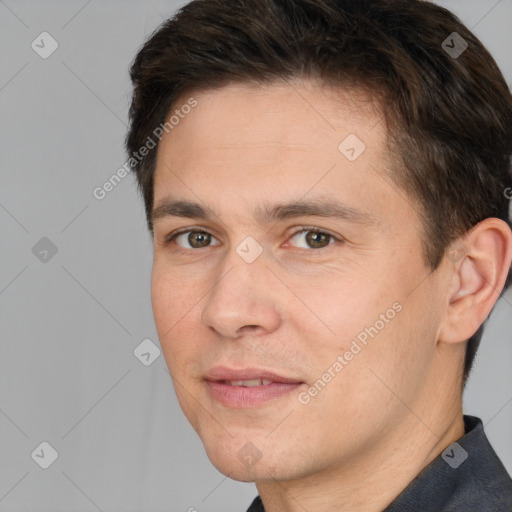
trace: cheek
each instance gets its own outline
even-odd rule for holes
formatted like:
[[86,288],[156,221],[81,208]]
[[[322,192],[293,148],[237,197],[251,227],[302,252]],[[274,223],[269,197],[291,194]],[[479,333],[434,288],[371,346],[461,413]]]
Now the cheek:
[[362,339],[365,334],[365,329],[372,326],[379,319],[379,315],[391,308],[396,299],[388,287],[382,287],[377,281],[358,276],[339,273],[332,273],[328,276],[318,276],[303,283],[292,285],[294,292],[298,298],[295,304],[289,306],[287,312],[297,323],[298,332],[308,332],[311,341],[317,346],[322,345],[322,351],[318,351],[315,356],[324,358],[325,354],[332,358],[333,353],[339,354],[349,349],[352,341],[360,334]]
[[[296,328],[306,336],[306,351],[314,362],[314,370],[310,377],[330,381],[329,370],[337,376],[328,384],[329,390],[317,403],[327,400],[331,392],[336,395],[335,402],[352,403],[347,397],[358,397],[364,403],[384,403],[393,397],[391,390],[402,393],[405,397],[410,396],[416,386],[425,376],[429,362],[433,356],[436,322],[434,310],[425,311],[424,300],[421,293],[409,295],[401,288],[373,279],[363,279],[361,274],[357,280],[349,277],[324,283],[320,292],[304,286],[298,293],[322,321],[304,310],[304,305],[298,305],[293,316],[297,322]],[[306,318],[313,319],[313,323],[305,328]],[[362,405],[351,403],[356,409]],[[342,357],[342,370],[338,357]]]
[[[181,358],[180,349],[184,347],[191,349],[191,337],[184,332],[188,323],[194,314],[194,309],[190,309],[198,300],[193,301],[186,292],[187,288],[171,274],[154,267],[151,282],[151,297],[154,320],[161,346],[169,368],[177,366],[176,361]],[[183,343],[184,339],[188,343]]]
[[425,311],[423,302],[411,296],[401,299],[401,310],[387,323],[374,322],[371,329],[365,329],[364,333],[368,335],[365,345],[357,356],[358,364],[359,381],[356,385],[355,394],[366,394],[368,400],[381,400],[397,410],[401,414],[407,411],[403,404],[413,404],[425,383],[435,352],[436,325],[433,312]]
[[157,328],[164,328],[168,329],[178,322],[179,319],[184,317],[186,311],[190,308],[189,304],[190,300],[188,291],[191,287],[181,280],[163,264],[155,261],[152,272],[151,279],[151,298],[153,311]]
[[[196,366],[201,354],[201,349],[194,340],[193,330],[190,326],[194,313],[194,309],[191,310],[192,305],[197,303],[198,299],[194,300],[186,295],[184,286],[176,280],[175,276],[154,267],[152,275],[151,288],[151,295],[154,319],[163,355],[168,369],[173,379],[173,386],[180,406],[185,415],[194,428],[197,429],[198,423],[196,416],[196,405],[191,398],[192,385],[196,385],[190,381],[190,376],[198,373]],[[186,382],[187,389],[182,388]]]
[[[359,331],[367,334],[366,345],[348,334],[342,350],[329,349],[329,356],[319,359],[317,354],[321,351],[313,351],[317,364],[308,392],[310,401],[304,410],[310,420],[315,417],[320,429],[328,430],[329,441],[335,447],[342,443],[355,446],[363,439],[371,440],[375,432],[381,431],[383,425],[390,425],[409,411],[403,404],[413,404],[422,380],[427,354],[424,345],[420,348],[422,327],[413,333],[416,339],[410,337],[412,332],[409,326],[409,318],[399,316],[408,314],[404,308],[379,331]],[[338,431],[324,425],[344,425],[345,442],[340,441]],[[348,450],[346,445],[339,450]],[[302,395],[302,400],[309,398]]]
[[154,320],[161,343],[164,343],[166,336],[163,335],[173,326],[173,319],[176,313],[175,308],[176,301],[173,296],[172,289],[170,282],[161,275],[157,273],[153,270],[151,286],[151,297]]

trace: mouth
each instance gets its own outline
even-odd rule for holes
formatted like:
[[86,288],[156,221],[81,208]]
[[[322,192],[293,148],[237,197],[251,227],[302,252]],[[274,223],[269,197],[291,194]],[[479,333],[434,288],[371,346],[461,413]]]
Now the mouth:
[[237,370],[224,367],[215,367],[210,370],[204,378],[211,398],[228,408],[245,408],[256,407],[286,396],[301,386],[304,382],[293,378],[282,376],[264,369],[248,368]]
[[234,386],[253,387],[265,385],[269,385],[273,383],[273,381],[268,379],[249,379],[247,380],[227,380],[215,381],[224,384]]

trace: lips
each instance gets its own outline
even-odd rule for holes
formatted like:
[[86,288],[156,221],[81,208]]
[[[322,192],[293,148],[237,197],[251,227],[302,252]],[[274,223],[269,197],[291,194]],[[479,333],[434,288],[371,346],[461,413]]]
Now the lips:
[[[232,385],[255,386],[254,381],[261,381],[264,385],[272,383],[299,384],[303,382],[299,380],[279,375],[273,372],[257,368],[248,368],[237,370],[222,366],[218,366],[209,370],[205,377],[206,380],[210,381],[228,383],[237,383]],[[240,381],[250,382],[248,384],[239,384]]]
[[210,370],[205,377],[208,392],[213,399],[228,408],[242,408],[257,407],[288,395],[302,385],[302,381],[293,378],[282,376],[267,370],[255,368],[248,368],[237,370],[219,366]]

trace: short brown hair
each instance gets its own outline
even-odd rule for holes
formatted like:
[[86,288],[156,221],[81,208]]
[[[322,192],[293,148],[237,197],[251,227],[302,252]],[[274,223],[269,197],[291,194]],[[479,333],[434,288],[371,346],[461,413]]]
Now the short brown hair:
[[[187,92],[217,88],[232,82],[267,83],[296,78],[313,78],[338,87],[358,87],[378,98],[386,118],[389,148],[401,165],[393,170],[392,179],[419,203],[424,229],[422,240],[425,264],[434,272],[450,244],[486,217],[497,217],[510,224],[508,190],[512,190],[512,95],[495,61],[475,35],[450,11],[424,0],[195,0],[181,8],[149,37],[133,61],[130,74],[134,86],[126,145],[129,154],[137,152],[157,126],[161,126],[177,99]],[[148,227],[152,233],[153,183],[157,151],[153,151],[133,166],[144,201]],[[467,342],[463,379],[465,385],[483,332],[484,323]],[[459,55],[449,51],[457,43],[463,52]],[[510,284],[510,272],[505,287]]]

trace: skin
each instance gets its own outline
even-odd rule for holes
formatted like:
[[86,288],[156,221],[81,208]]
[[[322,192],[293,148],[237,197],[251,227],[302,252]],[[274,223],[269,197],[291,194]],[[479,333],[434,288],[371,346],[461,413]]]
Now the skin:
[[[503,221],[486,218],[457,243],[464,249],[460,258],[445,258],[435,273],[425,266],[422,251],[419,206],[387,177],[394,164],[386,149],[386,129],[377,105],[361,93],[328,89],[312,82],[298,81],[288,84],[254,86],[238,84],[192,94],[199,104],[159,143],[154,188],[154,207],[167,199],[190,200],[211,208],[217,215],[209,220],[163,217],[155,221],[151,304],[161,345],[181,408],[202,441],[215,468],[237,481],[255,481],[267,511],[379,511],[386,507],[428,463],[464,434],[461,399],[461,378],[465,341],[487,317],[501,290],[512,258],[512,233]],[[254,408],[227,408],[211,398],[203,377],[211,367],[222,364],[233,368],[260,367],[305,383],[298,390]],[[371,216],[375,222],[362,225],[345,219],[308,216],[261,224],[252,212],[259,205],[314,199],[336,199]],[[402,308],[307,405],[299,402],[298,391],[305,392],[346,352],[360,332],[371,326],[398,300]],[[353,163],[337,147],[349,134],[356,134],[367,148]],[[254,238],[264,251],[253,263],[246,263],[235,250],[248,235]],[[187,233],[166,246],[165,238],[183,227],[211,234],[192,246]],[[249,441],[260,459],[245,465],[238,453]],[[315,247],[313,233],[299,231],[306,227],[328,231]],[[185,103],[190,94],[176,103]]]

